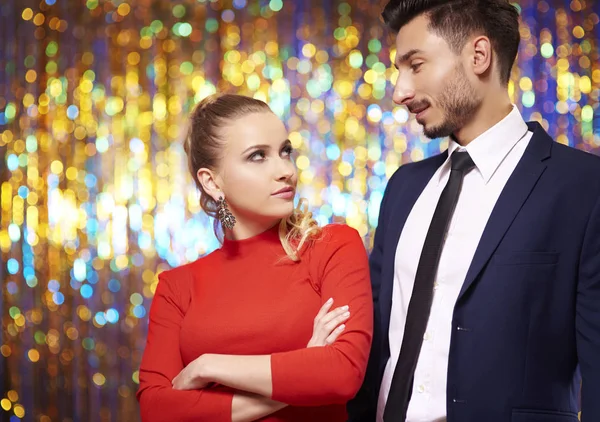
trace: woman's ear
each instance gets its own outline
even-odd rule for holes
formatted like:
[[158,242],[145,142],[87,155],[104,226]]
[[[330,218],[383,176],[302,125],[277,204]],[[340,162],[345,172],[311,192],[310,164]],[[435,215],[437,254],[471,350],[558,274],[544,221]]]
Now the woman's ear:
[[219,186],[218,176],[211,170],[206,168],[202,168],[197,171],[196,176],[204,191],[208,195],[216,202],[223,196],[223,192]]

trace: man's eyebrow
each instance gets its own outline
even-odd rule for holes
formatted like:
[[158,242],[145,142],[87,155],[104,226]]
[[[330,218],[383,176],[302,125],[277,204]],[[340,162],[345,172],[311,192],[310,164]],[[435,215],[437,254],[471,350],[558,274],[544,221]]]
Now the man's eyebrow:
[[395,63],[400,63],[405,62],[410,59],[413,55],[420,53],[423,53],[423,51],[418,49],[412,49],[406,53],[398,58],[397,58]]

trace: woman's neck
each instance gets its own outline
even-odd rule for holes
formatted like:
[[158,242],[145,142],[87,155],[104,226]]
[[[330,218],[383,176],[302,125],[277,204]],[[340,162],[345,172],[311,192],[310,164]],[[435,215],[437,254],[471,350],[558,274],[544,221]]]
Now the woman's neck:
[[236,241],[243,240],[251,238],[268,230],[279,224],[281,220],[277,219],[278,220],[260,221],[239,221],[239,219],[231,230],[224,230],[225,239]]

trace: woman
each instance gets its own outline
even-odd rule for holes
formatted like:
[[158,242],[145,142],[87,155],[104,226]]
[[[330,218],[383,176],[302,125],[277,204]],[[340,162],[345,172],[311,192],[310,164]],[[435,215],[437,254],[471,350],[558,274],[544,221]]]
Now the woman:
[[[364,377],[372,334],[372,301],[366,252],[357,231],[344,225],[330,225],[320,229],[309,213],[300,206],[294,207],[297,173],[292,158],[292,148],[284,126],[263,101],[236,95],[215,95],[202,101],[193,112],[191,132],[186,144],[189,166],[200,191],[202,209],[222,223],[224,238],[220,249],[194,262],[160,274],[158,287],[151,307],[148,338],[140,370],[140,387],[137,394],[143,421],[322,421],[346,421],[345,403],[356,394]],[[338,307],[329,313],[334,301]]]

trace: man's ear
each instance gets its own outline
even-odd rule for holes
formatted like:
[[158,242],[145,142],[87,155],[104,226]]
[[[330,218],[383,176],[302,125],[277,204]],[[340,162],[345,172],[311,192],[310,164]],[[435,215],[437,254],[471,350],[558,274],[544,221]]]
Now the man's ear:
[[493,52],[491,42],[488,37],[482,35],[472,39],[471,50],[471,62],[470,64],[473,71],[476,75],[481,76],[490,70],[492,66]]

